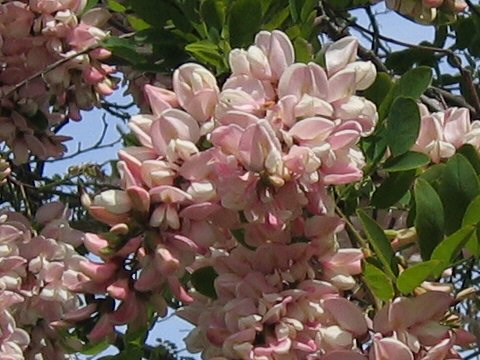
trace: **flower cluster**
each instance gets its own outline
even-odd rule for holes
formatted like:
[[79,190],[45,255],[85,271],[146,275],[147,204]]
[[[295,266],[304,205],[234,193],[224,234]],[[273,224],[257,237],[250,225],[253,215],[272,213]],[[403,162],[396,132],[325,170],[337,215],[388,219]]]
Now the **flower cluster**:
[[[388,8],[396,11],[415,20],[416,22],[428,24],[434,22],[440,14],[445,18],[455,18],[455,14],[464,11],[468,4],[463,0],[386,0],[386,4]],[[373,0],[374,4],[383,0]]]
[[[325,53],[326,69],[314,63],[303,64],[295,63],[293,47],[286,35],[278,31],[259,33],[253,46],[247,50],[235,49],[230,54],[232,73],[220,89],[213,74],[198,64],[185,64],[175,71],[173,78],[173,91],[146,85],[145,92],[153,114],[133,116],[129,124],[141,146],[128,147],[120,151],[119,169],[122,176],[123,190],[109,190],[98,195],[92,201],[83,197],[92,215],[111,226],[111,232],[105,236],[89,234],[86,239],[87,248],[101,257],[104,262],[93,265],[102,270],[90,274],[92,281],[85,291],[114,293],[122,305],[104,316],[102,332],[92,332],[95,338],[105,336],[116,325],[134,319],[123,314],[130,308],[141,313],[143,299],[155,297],[157,305],[166,285],[179,300],[186,303],[193,300],[179,281],[200,255],[207,259],[216,251],[229,251],[239,246],[256,247],[272,242],[284,245],[295,243],[294,237],[309,239],[319,236],[317,232],[333,233],[339,221],[332,213],[331,199],[327,196],[326,185],[351,183],[362,178],[363,155],[355,145],[359,139],[372,131],[377,119],[374,103],[355,95],[355,91],[366,89],[376,78],[375,68],[370,62],[356,62],[357,42],[350,36],[330,45]],[[334,256],[335,241],[316,244],[319,256]],[[350,287],[354,280],[347,274],[337,282],[347,282]],[[116,291],[119,286],[123,287],[121,298]]]
[[[103,311],[89,336],[94,341],[110,335],[116,325],[125,324],[135,327],[145,319],[147,303],[152,303],[159,315],[165,314],[164,294],[169,293],[186,305],[180,314],[197,327],[188,337],[189,350],[200,352],[207,359],[367,359],[386,359],[399,347],[410,355],[404,359],[432,359],[439,345],[448,354],[456,336],[450,331],[438,332],[436,326],[449,307],[446,297],[435,293],[414,299],[398,298],[377,314],[387,323],[373,326],[349,295],[356,285],[355,276],[361,273],[362,250],[347,247],[340,249],[336,237],[343,228],[343,221],[335,215],[335,205],[327,186],[352,183],[362,178],[363,155],[356,145],[360,139],[372,132],[377,120],[376,106],[356,93],[369,87],[376,77],[372,63],[356,61],[358,43],[353,37],[346,37],[326,47],[324,53],[325,68],[315,63],[295,63],[292,44],[284,33],[261,31],[249,49],[232,49],[229,60],[232,73],[220,88],[213,74],[200,65],[187,63],[173,73],[173,91],[146,85],[145,92],[152,113],[133,116],[129,124],[140,144],[119,151],[122,189],[102,192],[92,199],[85,195],[82,200],[93,216],[112,227],[105,235],[86,234],[85,247],[103,260],[84,267],[91,280],[83,285],[83,291],[102,296],[107,292],[118,304]],[[435,310],[404,324],[389,318],[392,309],[407,302],[409,311],[419,304],[434,302],[432,296],[439,299]],[[188,277],[195,290],[187,291],[183,285]],[[406,340],[416,338],[414,347]]]
[[[16,162],[23,163],[27,161],[30,152],[41,159],[53,156],[61,156],[64,150],[62,143],[69,137],[55,135],[51,129],[69,119],[80,120],[80,110],[90,109],[97,104],[100,96],[110,95],[115,87],[115,83],[110,75],[114,72],[114,68],[100,62],[110,55],[109,51],[94,46],[107,35],[98,28],[104,26],[110,14],[104,9],[92,9],[81,16],[87,1],[75,0],[28,0],[3,2],[0,6],[0,91],[2,98],[0,105],[0,140],[5,141],[14,153]],[[66,58],[73,58],[57,66],[48,67]],[[49,69],[41,76],[34,76],[44,70]],[[24,81],[24,85],[17,88]]]
[[74,291],[86,277],[81,270],[81,265],[86,259],[78,254],[75,247],[81,244],[83,233],[70,227],[66,218],[65,205],[58,203],[51,203],[40,208],[36,215],[35,221],[44,227],[38,236],[26,218],[18,213],[5,213],[0,216],[0,338],[0,358],[7,360],[34,359],[47,360],[65,359],[65,348],[82,345],[69,342],[59,335],[58,328],[66,324],[63,320],[71,312],[75,312],[80,306],[79,298]]
[[469,109],[452,107],[442,112],[438,112],[430,114],[425,106],[420,104],[421,121],[420,132],[415,144],[412,149],[427,154],[434,163],[438,163],[453,156],[458,148],[465,144],[472,144],[477,150],[480,149],[480,121],[476,120],[471,123]]

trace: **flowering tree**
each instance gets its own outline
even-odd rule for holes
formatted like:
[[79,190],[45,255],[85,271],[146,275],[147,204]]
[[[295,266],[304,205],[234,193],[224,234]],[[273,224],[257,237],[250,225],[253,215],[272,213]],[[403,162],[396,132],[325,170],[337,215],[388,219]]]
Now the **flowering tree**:
[[[110,344],[117,348],[117,355],[104,355],[102,359],[175,359],[183,357],[169,344],[146,344],[146,338],[171,307],[194,327],[185,340],[187,349],[205,359],[417,360],[472,359],[479,356],[480,326],[478,319],[480,189],[480,108],[478,76],[480,7],[468,0],[400,0],[387,2],[359,0],[230,0],[106,0],[9,0],[0,2],[0,203],[0,359],[65,359],[78,353],[101,354]],[[128,123],[129,133],[121,133],[122,146],[111,173],[96,163],[71,167],[67,174],[46,174],[45,163],[64,157],[66,136],[60,131],[69,121],[78,121],[92,107],[100,107]],[[410,44],[382,35],[376,14],[386,8],[436,31],[433,43]],[[118,72],[139,110],[109,102],[107,97],[118,88]],[[361,26],[352,13],[364,12],[370,24]],[[92,148],[107,147],[102,137]],[[394,52],[389,45],[400,45],[402,49]]]

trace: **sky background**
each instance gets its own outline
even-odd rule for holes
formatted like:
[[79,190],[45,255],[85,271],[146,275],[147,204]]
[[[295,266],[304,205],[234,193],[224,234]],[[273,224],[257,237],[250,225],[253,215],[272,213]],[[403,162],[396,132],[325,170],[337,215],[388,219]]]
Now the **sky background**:
[[[67,156],[75,152],[79,146],[83,149],[87,148],[96,143],[103,130],[102,116],[104,116],[108,125],[104,143],[114,142],[119,137],[118,128],[128,131],[127,125],[117,118],[101,110],[95,109],[84,113],[81,122],[72,122],[63,128],[61,133],[74,138],[66,143],[68,149]],[[410,43],[418,43],[423,40],[432,41],[434,37],[434,31],[433,27],[417,25],[390,11],[386,11],[385,7],[382,2],[373,8],[380,26],[380,30],[383,35]],[[61,174],[66,172],[70,166],[88,163],[102,163],[117,158],[117,152],[120,148],[120,144],[110,147],[85,153],[70,159],[58,160],[47,164],[46,168],[47,174]],[[148,343],[153,344],[157,338],[170,341],[178,345],[178,349],[184,349],[183,339],[193,326],[175,316],[171,316],[166,320],[162,320],[149,335]],[[125,89],[121,88],[108,98],[111,103],[127,104],[132,101],[131,97],[123,95]],[[364,10],[356,10],[351,13],[357,17],[360,24],[368,27],[369,22]],[[79,357],[83,359],[96,359],[108,354],[114,354],[113,349],[109,350],[96,357]],[[132,108],[131,114],[139,113],[137,109]],[[391,45],[393,49],[401,49],[401,47]],[[366,39],[359,37],[360,43]],[[181,354],[188,356],[187,351]],[[196,359],[201,359],[197,354]]]

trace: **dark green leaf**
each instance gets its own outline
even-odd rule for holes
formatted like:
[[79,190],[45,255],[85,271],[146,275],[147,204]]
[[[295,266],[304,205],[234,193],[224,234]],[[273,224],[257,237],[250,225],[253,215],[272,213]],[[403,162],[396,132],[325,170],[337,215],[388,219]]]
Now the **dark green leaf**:
[[201,294],[213,299],[217,299],[217,296],[214,285],[214,281],[218,275],[212,266],[207,266],[209,267],[204,267],[197,270],[192,273],[190,280],[194,288]]
[[295,23],[297,23],[298,22],[301,10],[302,1],[298,0],[289,0],[289,4],[290,12],[292,18]]
[[479,175],[480,173],[480,158],[478,153],[474,146],[470,144],[466,144],[459,148],[456,152],[461,154],[468,160],[475,170],[476,174]]
[[144,57],[136,51],[135,42],[130,39],[126,39],[115,37],[110,37],[103,41],[103,46],[113,52],[113,54],[134,64],[140,63],[144,61]]
[[106,339],[96,343],[90,343],[85,346],[81,351],[82,354],[87,355],[96,355],[102,352],[110,346],[110,344]]
[[435,274],[435,269],[441,264],[441,260],[430,260],[428,261],[422,262],[414,265],[404,270],[399,276],[397,280],[397,288],[404,294],[409,294],[424,281],[430,277]]
[[374,192],[372,199],[372,205],[378,208],[387,208],[393,205],[399,201],[411,187],[415,178],[415,170],[411,170],[403,172],[392,173],[378,189]]
[[315,7],[319,4],[317,0],[302,0],[303,5],[301,9],[300,16],[300,20],[303,22],[307,22],[313,11],[314,12],[315,11]]
[[419,247],[423,260],[429,260],[433,250],[442,241],[444,234],[444,212],[442,203],[437,193],[431,185],[425,180],[419,177],[416,181],[414,188],[415,202],[415,227],[417,231]]
[[393,85],[391,78],[388,74],[381,72],[383,73],[378,73],[374,83],[366,90],[363,95],[368,99],[374,103],[379,107],[389,92]]
[[202,18],[208,27],[212,27],[217,29],[220,34],[224,26],[225,18],[226,4],[224,0],[205,0],[200,7],[200,11]]
[[382,229],[371,217],[366,214],[362,209],[357,210],[357,214],[360,218],[369,242],[371,245],[376,255],[382,263],[385,271],[390,277],[394,278],[398,273],[398,266],[396,258],[390,242]]
[[443,173],[445,169],[445,164],[436,164],[432,166],[431,166],[424,172],[419,176],[424,179],[437,191],[438,191],[443,175]]
[[480,185],[474,169],[467,159],[462,154],[456,154],[446,162],[445,170],[440,184],[439,193],[441,197],[445,212],[445,230],[446,234],[451,234],[460,227],[465,211],[470,203],[480,192]]
[[375,296],[380,300],[387,301],[393,298],[394,294],[394,289],[390,278],[381,270],[375,266],[368,263],[369,262],[364,262],[364,266],[362,274],[365,282]]
[[439,243],[432,253],[431,258],[442,262],[442,267],[437,268],[437,276],[439,276],[444,269],[452,265],[458,255],[464,246],[471,237],[475,230],[475,225],[468,225],[455,232]]
[[244,47],[249,45],[253,42],[254,36],[260,29],[262,12],[261,14],[261,0],[237,0],[231,8],[228,25],[229,27],[230,43],[232,47]]
[[414,100],[409,98],[399,97],[393,102],[388,115],[385,136],[393,156],[398,156],[408,151],[413,145],[418,137],[420,126],[420,115],[418,106]]
[[426,165],[430,163],[430,158],[426,155],[422,153],[411,151],[409,151],[399,156],[394,158],[389,158],[384,164],[384,170],[388,172],[394,172],[410,170]]

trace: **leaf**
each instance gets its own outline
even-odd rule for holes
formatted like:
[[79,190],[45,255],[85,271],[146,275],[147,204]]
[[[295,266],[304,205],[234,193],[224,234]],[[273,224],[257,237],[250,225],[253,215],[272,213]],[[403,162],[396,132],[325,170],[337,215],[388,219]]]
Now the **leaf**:
[[430,67],[420,66],[406,72],[391,89],[379,108],[379,118],[382,119],[388,114],[390,107],[396,98],[401,97],[406,97],[414,99],[418,99],[430,85],[432,81],[432,71]]
[[397,280],[397,288],[404,294],[409,294],[424,281],[430,277],[435,274],[435,269],[441,264],[441,260],[430,260],[428,261],[422,262],[414,265],[404,270],[399,276]]
[[[480,223],[480,196],[477,196],[469,205],[466,210],[462,223],[462,227],[469,225],[476,225]],[[480,243],[478,235],[478,228],[477,231],[473,233],[471,237],[466,244],[465,247],[469,252],[475,256],[480,257]]]
[[96,355],[102,352],[110,346],[110,343],[106,339],[96,343],[88,343],[85,347],[84,346],[80,352],[85,355]]
[[110,10],[116,12],[123,13],[125,12],[127,8],[122,4],[115,0],[107,0],[107,5],[109,9]]
[[217,296],[214,285],[214,281],[218,275],[212,266],[208,266],[206,267],[200,268],[195,271],[191,274],[190,280],[194,288],[201,294],[213,299],[217,299]]
[[475,170],[468,160],[462,154],[456,154],[449,159],[446,165],[440,185],[439,192],[445,211],[445,230],[446,234],[450,234],[457,230],[461,225],[463,217],[467,208],[470,203],[480,192],[480,185]]
[[302,0],[303,5],[300,14],[300,20],[303,22],[307,22],[313,11],[314,12],[315,12],[315,8],[318,4],[318,0]]
[[296,0],[289,0],[289,5],[290,13],[294,22],[297,23],[299,19],[301,10],[301,7],[302,1]]
[[388,159],[384,164],[383,169],[388,172],[394,172],[410,170],[426,165],[430,163],[430,158],[425,154],[417,152],[412,151],[408,151],[400,156]]
[[377,74],[377,76],[373,84],[366,90],[365,90],[363,95],[369,100],[376,104],[378,108],[386,97],[393,85],[391,78],[387,73],[382,72]]
[[411,170],[403,172],[392,173],[385,181],[374,193],[372,197],[372,205],[380,209],[387,208],[393,205],[399,201],[405,194],[409,190],[413,183],[415,178],[415,170]]
[[456,151],[461,154],[468,160],[475,170],[476,174],[479,175],[480,173],[480,158],[478,153],[474,146],[470,144],[465,144]]
[[359,216],[366,233],[368,240],[377,256],[383,265],[386,273],[393,278],[398,274],[398,266],[396,258],[390,242],[384,232],[376,222],[362,210],[357,210],[357,215]]
[[418,107],[415,101],[409,98],[400,97],[394,101],[391,107],[387,118],[385,136],[389,147],[394,157],[398,156],[408,151],[414,144],[418,136],[420,128],[420,115]]
[[368,263],[369,262],[364,262],[364,266],[362,274],[365,282],[375,296],[379,299],[383,301],[388,301],[394,297],[394,289],[390,278],[381,270],[375,266]]
[[187,45],[185,48],[186,51],[191,54],[200,61],[205,64],[214,66],[218,69],[222,69],[224,65],[223,63],[224,57],[220,53],[218,46],[214,44],[207,40],[204,40],[196,42]]
[[414,188],[415,202],[415,212],[416,214],[414,222],[417,233],[419,246],[422,257],[425,260],[429,260],[433,250],[442,241],[444,234],[444,213],[442,203],[437,193],[427,181],[421,178],[417,178]]
[[432,253],[431,258],[437,260],[441,261],[443,266],[436,269],[438,277],[443,270],[451,265],[454,261],[475,230],[475,225],[469,225],[462,228],[446,238],[441,242],[437,246]]
[[436,164],[431,166],[428,169],[420,175],[420,177],[424,179],[425,179],[437,192],[440,185],[441,180],[443,176],[443,173],[445,169],[445,164]]
[[311,47],[307,40],[301,37],[297,37],[294,41],[293,43],[295,52],[295,58],[297,62],[299,62],[308,63],[312,58],[312,52]]
[[432,80],[432,68],[425,66],[421,66],[408,71],[400,78],[393,90],[393,94],[394,98],[399,97],[409,97],[413,99],[418,99],[431,84]]
[[208,27],[212,27],[217,29],[220,34],[222,30],[224,25],[225,20],[225,16],[226,6],[225,1],[221,0],[205,0],[201,5],[200,9],[200,13],[204,21]]
[[89,11],[90,10],[98,4],[99,0],[87,0],[85,7],[83,8],[82,15]]
[[259,31],[261,23],[261,0],[237,0],[230,9],[230,15],[228,25],[229,27],[230,43],[232,47],[243,47],[253,43],[254,35]]
[[103,41],[103,46],[109,50],[113,51],[113,54],[134,64],[140,63],[144,61],[144,57],[136,51],[135,42],[129,39],[125,39],[116,37],[110,37]]
[[128,14],[127,19],[129,23],[135,31],[140,31],[145,30],[151,27],[150,25],[143,20],[135,16],[129,15]]

